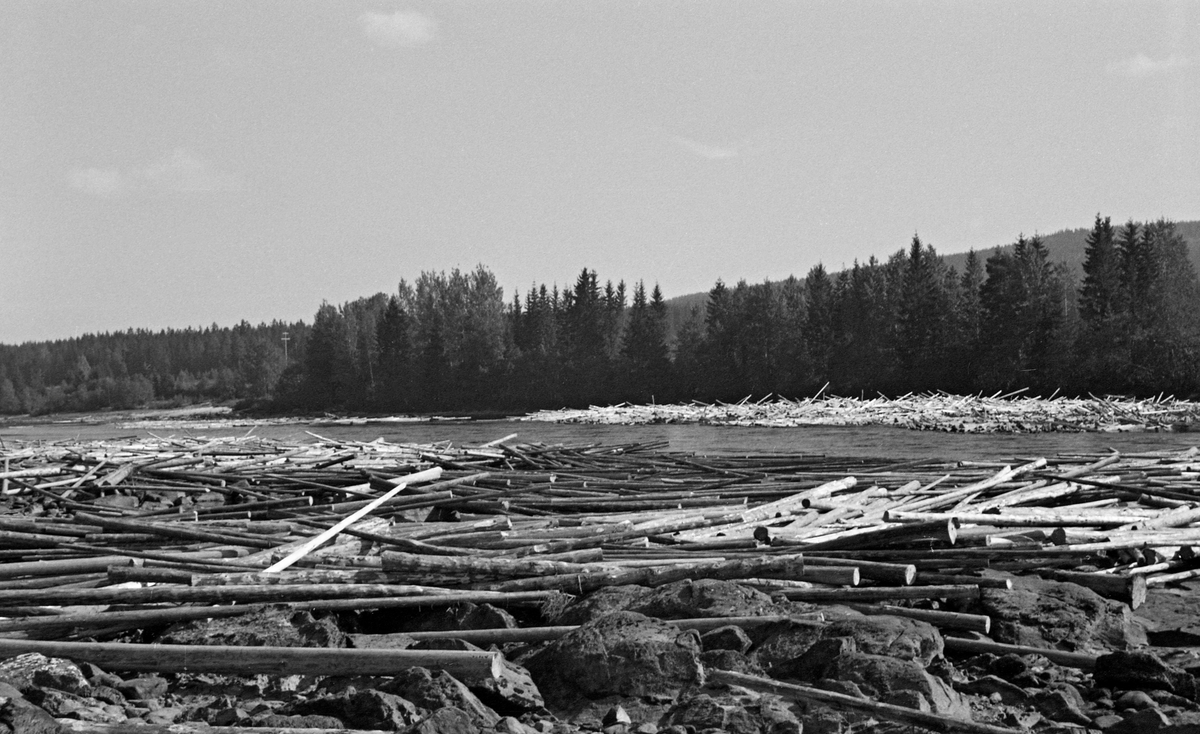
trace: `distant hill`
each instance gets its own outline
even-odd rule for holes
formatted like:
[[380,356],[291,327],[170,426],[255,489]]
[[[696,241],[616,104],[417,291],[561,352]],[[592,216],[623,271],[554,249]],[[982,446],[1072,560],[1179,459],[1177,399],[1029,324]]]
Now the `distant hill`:
[[[1079,229],[1066,230],[1042,237],[1052,262],[1063,262],[1075,273],[1077,278],[1082,276],[1082,267],[1085,257],[1086,239],[1091,227]],[[1195,266],[1200,270],[1200,221],[1176,222],[1176,230],[1188,241],[1190,258]],[[965,266],[967,253],[942,254],[946,263],[961,272]],[[977,252],[982,261],[992,255],[996,248]],[[1113,222],[1118,232],[1124,223]],[[1011,249],[1012,245],[1008,244],[1000,248],[1006,250]]]
[[[1052,262],[1065,262],[1077,279],[1081,277],[1087,237],[1091,227],[1060,231],[1042,237]],[[698,306],[702,318],[707,300],[707,291],[670,298],[665,301],[668,307],[668,334],[673,337],[681,324],[685,322],[692,308]],[[1200,271],[1200,221],[1176,222],[1177,231],[1188,241],[1190,257],[1194,266]],[[962,272],[966,265],[967,253],[940,253],[947,264]],[[976,251],[981,263],[993,254],[996,248]],[[875,255],[881,260],[886,260],[895,250],[884,253]],[[1114,222],[1114,227],[1119,231],[1124,222]],[[1013,248],[1011,243],[999,248],[1005,250]],[[797,277],[803,277],[805,273],[796,273]]]

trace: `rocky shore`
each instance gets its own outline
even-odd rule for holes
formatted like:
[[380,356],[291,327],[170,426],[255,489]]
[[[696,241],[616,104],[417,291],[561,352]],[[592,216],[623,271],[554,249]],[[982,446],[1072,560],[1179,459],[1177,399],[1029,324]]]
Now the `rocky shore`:
[[[1194,643],[1200,642],[1200,625],[1189,613],[1196,599],[1191,589],[1155,590],[1139,615],[1080,586],[1015,577],[1012,591],[992,590],[956,605],[958,611],[988,615],[993,621],[991,640],[1023,647],[1023,652],[973,654],[955,643],[963,639],[918,619],[862,613],[845,606],[793,603],[743,585],[719,580],[683,581],[652,589],[639,586],[609,587],[555,608],[467,603],[401,612],[311,614],[276,605],[246,617],[189,622],[131,633],[129,639],[166,645],[452,650],[477,649],[461,637],[465,631],[573,626],[557,640],[494,644],[504,657],[500,674],[474,677],[414,666],[389,675],[230,675],[178,672],[136,673],[27,652],[0,662],[0,725],[20,734],[47,732],[257,732],[275,734],[341,730],[408,731],[426,734],[460,732],[702,732],[762,733],[900,731],[1101,731],[1119,733],[1200,731],[1200,690],[1193,675],[1200,667]],[[762,617],[763,623],[721,624],[701,633],[675,620],[720,619]],[[1055,650],[1072,654],[1055,662]]]
[[0,491],[0,731],[99,734],[313,734],[354,731],[655,734],[944,731],[989,734],[1025,731],[1200,732],[1200,624],[1194,615],[1200,538],[1200,451],[1062,456],[1008,464],[786,455],[696,456],[649,445],[562,447],[497,441],[474,447],[347,442],[288,445],[256,440],[186,438],[4,447]]

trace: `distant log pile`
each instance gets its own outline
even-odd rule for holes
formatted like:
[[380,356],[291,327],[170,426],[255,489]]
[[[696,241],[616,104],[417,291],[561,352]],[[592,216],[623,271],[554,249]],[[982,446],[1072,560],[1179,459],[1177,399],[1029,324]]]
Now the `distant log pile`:
[[754,402],[705,404],[633,405],[542,411],[525,416],[526,420],[565,423],[631,425],[652,424],[697,424],[734,426],[792,427],[799,426],[893,426],[917,430],[971,433],[1181,431],[1200,430],[1200,403],[1160,397],[1144,400],[1111,397],[1082,399],[1018,397],[1018,392],[1005,395],[981,396],[959,396],[940,393],[869,399],[822,396],[796,400],[769,398]]
[[1200,450],[1162,454],[1062,456],[1017,464],[887,460],[786,454],[702,456],[664,451],[661,444],[568,447],[512,443],[510,438],[474,447],[327,440],[297,446],[259,439],[144,439],[94,443],[3,446],[0,467],[5,513],[0,518],[0,634],[6,637],[103,640],[149,625],[250,613],[269,603],[302,609],[359,610],[476,602],[522,604],[619,585],[657,586],[685,579],[729,579],[813,603],[833,602],[919,616],[953,628],[986,630],[986,619],[883,605],[969,597],[999,582],[979,573],[984,569],[1035,572],[1138,605],[1148,587],[1200,575]]

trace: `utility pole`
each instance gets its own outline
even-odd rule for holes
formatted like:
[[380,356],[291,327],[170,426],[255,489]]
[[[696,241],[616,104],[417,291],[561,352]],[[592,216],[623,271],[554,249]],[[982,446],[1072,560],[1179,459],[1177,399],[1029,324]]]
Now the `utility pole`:
[[288,343],[290,340],[289,332],[285,331],[281,338],[282,343],[283,341],[285,360],[285,368],[288,363]]

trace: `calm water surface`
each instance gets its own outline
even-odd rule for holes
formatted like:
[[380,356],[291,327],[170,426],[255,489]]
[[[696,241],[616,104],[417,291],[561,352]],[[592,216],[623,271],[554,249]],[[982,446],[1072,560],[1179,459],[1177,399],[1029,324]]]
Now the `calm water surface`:
[[498,420],[489,421],[371,424],[356,426],[311,426],[303,423],[245,428],[187,428],[131,429],[112,424],[44,424],[0,427],[0,441],[58,441],[110,439],[114,438],[183,435],[214,437],[252,435],[298,443],[315,440],[307,431],[332,439],[375,440],[423,443],[449,441],[456,445],[484,443],[516,433],[518,442],[540,442],[554,444],[619,444],[667,441],[671,451],[735,454],[767,452],[903,459],[981,460],[1098,453],[1115,449],[1125,454],[1149,451],[1183,450],[1200,444],[1200,433],[1071,433],[1014,435],[995,434],[975,435],[915,431],[886,427],[800,427],[776,428],[687,425],[598,426]]

